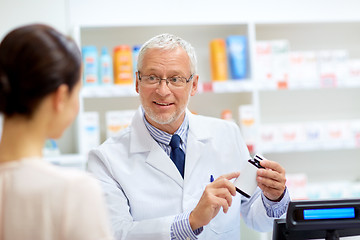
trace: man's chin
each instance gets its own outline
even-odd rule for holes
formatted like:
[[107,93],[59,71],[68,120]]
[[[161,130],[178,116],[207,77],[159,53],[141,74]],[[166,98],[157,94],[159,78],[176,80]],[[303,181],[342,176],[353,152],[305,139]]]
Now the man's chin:
[[174,120],[174,118],[173,117],[167,118],[161,118],[155,117],[151,117],[152,120],[158,124],[159,124],[163,125],[172,123]]
[[166,113],[160,113],[162,114],[156,113],[149,108],[144,108],[146,114],[149,119],[157,124],[163,125],[167,125],[172,123],[176,121],[180,118],[181,114],[181,113],[179,114],[178,112]]
[[153,122],[156,122],[158,124],[165,125],[170,124],[177,120],[179,117],[179,116],[174,114],[168,115],[162,114],[164,115],[156,114],[147,114]]

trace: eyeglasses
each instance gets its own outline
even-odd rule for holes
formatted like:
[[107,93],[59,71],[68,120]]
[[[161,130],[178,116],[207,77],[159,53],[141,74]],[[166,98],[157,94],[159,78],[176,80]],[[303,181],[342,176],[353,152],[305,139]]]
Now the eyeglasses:
[[140,76],[140,71],[138,71],[138,73],[139,79],[142,84],[147,87],[155,87],[160,84],[162,80],[165,80],[168,87],[171,88],[183,88],[188,82],[192,80],[194,74],[191,75],[188,79],[184,77],[178,76],[171,77],[163,79],[154,75],[148,75]]

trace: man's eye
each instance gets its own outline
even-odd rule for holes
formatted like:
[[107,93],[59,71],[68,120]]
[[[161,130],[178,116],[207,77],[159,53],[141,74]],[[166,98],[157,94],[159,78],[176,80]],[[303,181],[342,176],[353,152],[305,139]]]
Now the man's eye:
[[178,82],[181,80],[177,77],[174,77],[170,78],[170,81],[176,83],[174,82]]
[[152,81],[156,81],[157,79],[157,77],[155,76],[149,76],[149,80]]

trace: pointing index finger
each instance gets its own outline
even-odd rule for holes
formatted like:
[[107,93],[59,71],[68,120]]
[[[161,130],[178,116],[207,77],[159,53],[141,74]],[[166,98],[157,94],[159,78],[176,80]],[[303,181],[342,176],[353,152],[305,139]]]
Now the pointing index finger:
[[227,179],[228,180],[232,180],[230,179],[237,178],[240,174],[240,172],[233,172],[231,173],[225,174],[220,177],[223,177]]

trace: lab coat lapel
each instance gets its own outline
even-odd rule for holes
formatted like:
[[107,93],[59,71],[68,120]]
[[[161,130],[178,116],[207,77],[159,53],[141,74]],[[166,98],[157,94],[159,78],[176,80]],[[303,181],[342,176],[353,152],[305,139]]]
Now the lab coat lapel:
[[165,152],[158,144],[155,140],[152,148],[146,160],[146,162],[152,166],[165,174],[172,179],[181,187],[183,187],[183,179],[180,173],[170,158]]
[[187,112],[189,119],[189,129],[187,142],[187,146],[185,162],[185,179],[189,179],[196,166],[206,148],[207,144],[211,137],[207,128],[199,118],[188,111]]
[[201,141],[199,140],[189,132],[187,144],[187,148],[185,160],[185,173],[184,178],[188,180],[190,176],[200,158],[204,149],[205,144]]
[[175,165],[170,158],[154,139],[152,138],[145,125],[143,121],[143,117],[141,107],[140,107],[136,113],[132,121],[131,126],[131,136],[130,153],[143,153],[145,157],[145,162],[165,174],[170,178],[174,180],[180,187],[183,187],[183,179],[181,175]]

